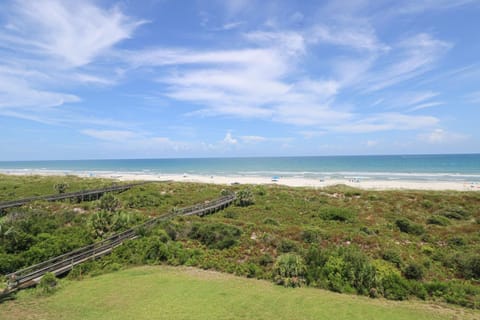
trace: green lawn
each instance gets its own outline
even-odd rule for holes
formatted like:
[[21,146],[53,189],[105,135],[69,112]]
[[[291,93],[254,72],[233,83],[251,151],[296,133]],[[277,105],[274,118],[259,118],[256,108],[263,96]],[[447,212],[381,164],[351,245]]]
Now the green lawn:
[[0,306],[0,316],[1,320],[22,319],[67,319],[71,320],[106,319],[270,319],[391,319],[480,319],[480,312],[447,306],[447,307],[411,301],[405,302],[395,302],[383,300],[374,300],[364,297],[338,294],[322,290],[306,288],[296,289],[287,289],[265,281],[242,278],[220,273],[190,268],[177,267],[138,267],[83,280],[63,283],[63,287],[52,296],[40,298],[28,291],[20,293],[17,300],[3,302]]

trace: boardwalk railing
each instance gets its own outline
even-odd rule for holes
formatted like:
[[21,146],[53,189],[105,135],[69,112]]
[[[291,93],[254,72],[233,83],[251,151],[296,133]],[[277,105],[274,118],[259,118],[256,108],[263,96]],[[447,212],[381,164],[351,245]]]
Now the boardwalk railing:
[[30,197],[17,200],[4,202],[0,202],[0,211],[4,209],[21,206],[30,202],[42,200],[47,201],[56,201],[60,200],[76,198],[81,199],[95,196],[99,196],[107,192],[119,192],[124,191],[136,186],[145,184],[149,182],[142,182],[138,183],[112,186],[98,189],[85,190],[76,192],[65,193],[50,195]]
[[109,253],[115,248],[123,243],[124,241],[138,237],[138,230],[142,228],[148,228],[161,221],[167,220],[173,217],[178,216],[198,215],[201,216],[221,210],[225,208],[234,202],[236,198],[235,193],[212,201],[173,211],[165,215],[147,220],[145,223],[116,234],[104,240],[72,251],[32,266],[17,271],[5,276],[9,279],[8,288],[4,292],[0,292],[0,296],[7,295],[20,289],[34,285],[38,283],[45,273],[50,272],[58,276],[72,269],[74,266],[84,262]]

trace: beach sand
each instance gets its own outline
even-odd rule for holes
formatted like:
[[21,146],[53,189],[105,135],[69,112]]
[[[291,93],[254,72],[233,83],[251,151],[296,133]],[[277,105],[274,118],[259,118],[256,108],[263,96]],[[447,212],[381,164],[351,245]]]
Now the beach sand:
[[113,179],[120,181],[171,181],[184,182],[207,183],[226,185],[239,184],[252,184],[256,185],[267,184],[274,184],[295,187],[308,187],[319,188],[341,184],[350,186],[355,188],[373,190],[444,190],[467,191],[480,191],[480,184],[466,181],[426,181],[404,180],[374,180],[370,179],[366,180],[350,179],[330,179],[320,180],[308,178],[296,177],[279,177],[272,182],[272,178],[256,176],[212,176],[180,174],[154,174],[138,173],[106,172],[68,172],[37,170],[4,170],[0,172],[1,174],[23,175],[53,175],[58,176],[67,175],[74,175],[87,178],[91,177]]

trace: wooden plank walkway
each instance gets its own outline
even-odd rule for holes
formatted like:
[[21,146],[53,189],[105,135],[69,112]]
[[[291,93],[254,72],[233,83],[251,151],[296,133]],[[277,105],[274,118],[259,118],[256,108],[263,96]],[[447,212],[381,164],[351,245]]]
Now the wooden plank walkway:
[[144,228],[149,228],[161,221],[167,220],[176,216],[181,216],[196,215],[201,216],[222,210],[232,204],[236,198],[235,193],[212,201],[177,210],[162,216],[150,219],[144,223],[112,236],[102,241],[74,250],[70,252],[18,271],[5,275],[9,280],[8,288],[0,293],[0,297],[8,295],[21,289],[36,285],[41,279],[45,273],[50,272],[58,276],[71,270],[74,266],[107,254],[127,240],[138,238],[137,230]]
[[10,208],[24,205],[30,202],[41,200],[46,201],[55,201],[67,199],[79,199],[81,200],[91,198],[99,197],[103,194],[109,192],[120,192],[125,191],[131,188],[136,186],[145,184],[150,182],[142,182],[140,183],[135,183],[131,184],[119,185],[97,189],[84,190],[82,191],[66,193],[50,195],[30,197],[17,200],[9,201],[0,203],[0,211]]

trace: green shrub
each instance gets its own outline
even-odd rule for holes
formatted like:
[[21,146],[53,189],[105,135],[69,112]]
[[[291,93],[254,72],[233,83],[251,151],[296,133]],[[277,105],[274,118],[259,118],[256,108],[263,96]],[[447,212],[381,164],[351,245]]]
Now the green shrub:
[[326,288],[338,292],[356,292],[360,294],[369,294],[371,288],[376,287],[376,271],[369,259],[361,250],[356,247],[352,246],[351,247],[322,250],[317,247],[311,247],[307,253],[306,258],[306,264],[307,268],[306,277],[308,283],[314,285]]
[[383,294],[385,298],[392,300],[406,300],[408,297],[410,291],[408,281],[403,278],[400,275],[393,273],[386,275],[382,278],[381,282],[381,286],[383,290]]
[[441,212],[440,214],[450,219],[461,220],[465,220],[469,218],[470,217],[470,213],[468,211],[461,207],[457,207],[453,208],[449,208]]
[[102,210],[110,212],[114,212],[120,207],[120,203],[119,199],[115,197],[112,193],[107,193],[101,197],[98,207]]
[[297,287],[302,286],[305,282],[304,276],[306,269],[303,259],[299,255],[288,253],[282,255],[277,258],[275,265],[273,269],[273,278],[276,283],[283,286],[288,287]]
[[260,185],[259,185],[255,187],[255,194],[259,196],[263,196],[266,195],[266,190],[264,186]]
[[421,280],[423,277],[423,270],[421,266],[417,264],[409,264],[405,269],[403,273],[404,273],[404,276],[408,279],[417,280]]
[[442,226],[446,226],[450,225],[450,221],[446,217],[438,215],[433,215],[427,219],[427,223],[429,224]]
[[433,207],[433,203],[429,200],[425,200],[427,199],[423,200],[421,204],[422,204],[422,205],[425,209],[429,209]]
[[149,194],[136,194],[131,196],[126,199],[126,206],[130,208],[146,208],[157,207],[161,205],[163,197],[161,197],[157,194],[153,194],[147,193]]
[[382,254],[382,259],[386,261],[388,261],[394,264],[398,267],[401,267],[402,263],[403,265],[402,259],[400,255],[397,251],[390,249],[386,249]]
[[294,252],[298,250],[298,246],[297,245],[294,241],[287,239],[282,239],[278,247],[278,250],[283,253]]
[[312,244],[318,242],[321,238],[321,234],[320,230],[314,229],[306,229],[302,231],[301,236],[302,240],[306,243]]
[[418,281],[413,280],[409,282],[410,291],[410,295],[411,294],[422,300],[426,300],[428,296],[428,293],[423,283],[419,281]]
[[351,222],[355,221],[356,217],[356,213],[352,210],[348,208],[346,208],[327,206],[329,207],[325,207],[321,208],[319,213],[321,218],[324,220],[331,221]]
[[420,235],[424,233],[425,231],[422,225],[417,224],[406,218],[400,218],[395,221],[396,226],[400,229],[400,231],[410,234],[416,235]]
[[459,305],[466,307],[479,309],[480,303],[480,287],[464,282],[454,281],[448,282],[432,281],[434,282],[425,283],[424,286],[428,294],[433,297],[439,298],[443,298],[446,302]]
[[212,249],[223,249],[231,247],[237,244],[238,240],[242,233],[241,229],[237,227],[221,223],[204,224],[198,223],[194,223],[189,234],[189,238],[198,240],[209,248]]
[[453,237],[449,239],[448,240],[448,244],[452,246],[465,246],[467,244],[466,240],[462,237]]
[[51,294],[57,290],[58,279],[57,279],[53,273],[48,272],[44,274],[39,283],[38,288],[40,294],[45,295]]
[[463,255],[459,258],[457,262],[458,264],[458,269],[462,277],[466,279],[475,279],[480,280],[480,254],[466,254],[468,255]]
[[166,243],[165,243],[157,236],[153,236],[146,239],[148,241],[146,244],[144,256],[144,261],[151,264],[168,261],[170,254],[169,249]]
[[273,263],[274,261],[273,257],[270,254],[266,253],[265,252],[258,260],[258,264],[262,266],[267,266]]

